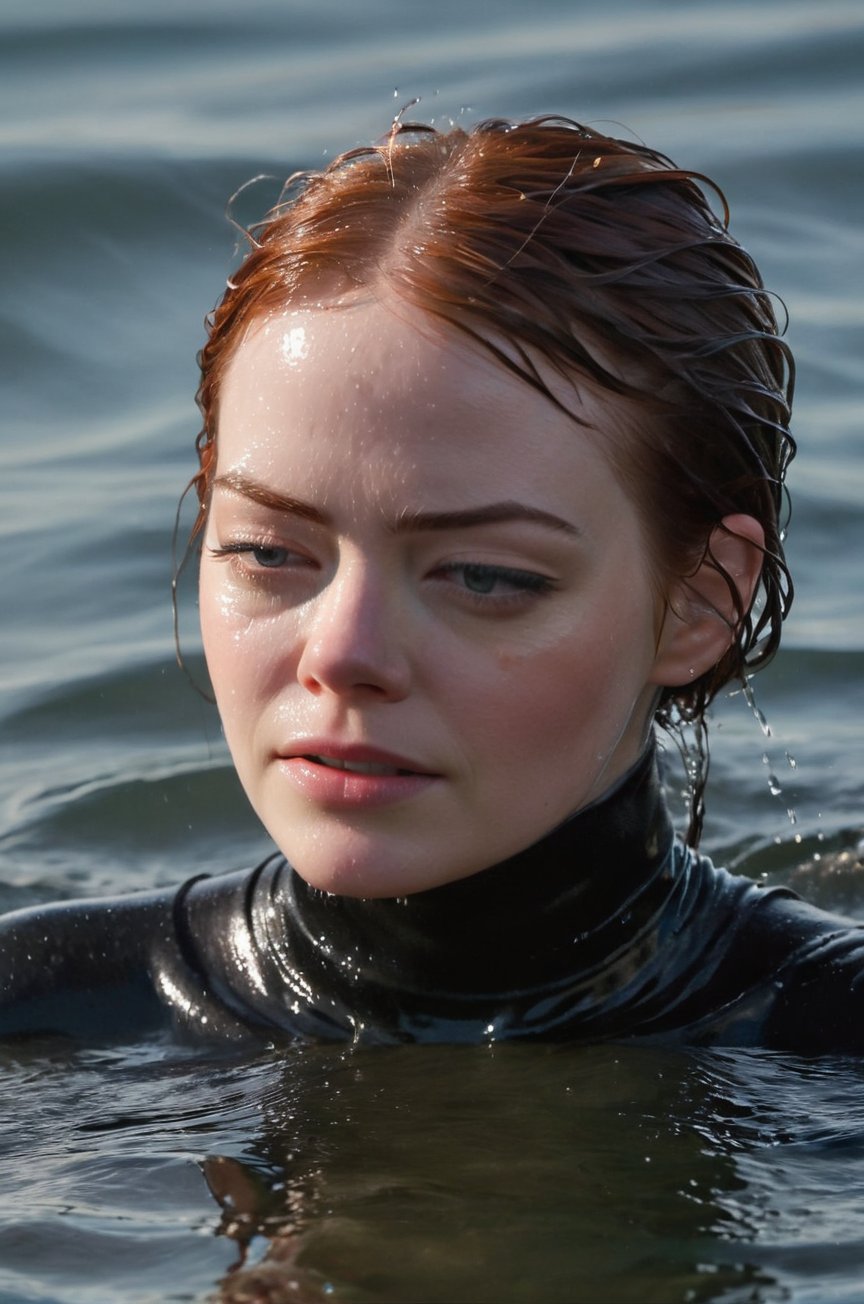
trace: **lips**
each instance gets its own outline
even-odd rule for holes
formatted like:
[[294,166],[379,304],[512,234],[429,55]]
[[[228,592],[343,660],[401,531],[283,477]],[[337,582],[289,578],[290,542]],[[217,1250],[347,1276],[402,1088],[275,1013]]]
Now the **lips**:
[[346,760],[330,756],[314,754],[303,754],[306,760],[334,769],[358,774],[378,776],[405,775],[420,773],[416,770],[374,761]]
[[430,776],[435,773],[413,759],[397,753],[367,744],[345,743],[319,739],[308,739],[295,742],[277,751],[278,760],[302,760],[336,770],[363,775],[376,776]]
[[309,800],[322,809],[334,811],[391,805],[411,799],[434,785],[442,776],[423,767],[411,758],[364,744],[347,744],[311,739],[296,743],[278,751],[275,759],[283,776]]

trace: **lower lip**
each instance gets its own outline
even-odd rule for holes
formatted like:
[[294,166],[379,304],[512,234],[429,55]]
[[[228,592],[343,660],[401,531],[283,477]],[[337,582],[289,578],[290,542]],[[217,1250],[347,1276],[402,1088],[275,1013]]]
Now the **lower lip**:
[[304,795],[317,804],[332,808],[368,808],[392,804],[407,800],[419,794],[438,781],[439,776],[419,773],[397,774],[369,774],[335,768],[317,763],[305,757],[278,757],[278,767]]

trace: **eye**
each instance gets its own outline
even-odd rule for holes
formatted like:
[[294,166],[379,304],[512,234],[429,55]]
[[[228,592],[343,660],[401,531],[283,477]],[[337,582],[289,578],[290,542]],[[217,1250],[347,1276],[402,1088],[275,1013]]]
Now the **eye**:
[[212,557],[242,560],[249,569],[279,569],[293,562],[303,561],[298,554],[285,547],[267,544],[259,544],[251,542],[239,542],[211,548],[209,552]]
[[554,581],[545,575],[520,569],[480,563],[452,563],[440,568],[438,574],[456,583],[466,593],[473,597],[504,601],[516,599],[532,594],[544,594],[556,588]]
[[461,575],[464,585],[470,592],[487,595],[505,588],[522,588],[521,577],[517,571],[505,571],[501,569],[477,564],[467,564],[462,569]]
[[491,568],[477,565],[466,565],[462,571],[462,577],[466,588],[472,592],[482,594],[489,594],[495,589],[501,579],[501,575]]
[[289,555],[288,550],[284,548],[271,546],[250,546],[247,551],[258,565],[265,568],[276,568],[285,564]]

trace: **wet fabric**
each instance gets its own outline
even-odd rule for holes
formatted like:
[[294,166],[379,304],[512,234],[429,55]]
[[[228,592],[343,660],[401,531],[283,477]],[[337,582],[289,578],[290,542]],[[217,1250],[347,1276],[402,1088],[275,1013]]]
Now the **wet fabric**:
[[309,887],[279,854],[251,870],[191,880],[179,890],[35,908],[0,919],[0,1035],[59,1033],[86,1038],[135,1036],[159,1028],[215,1040],[306,1037],[367,1042],[473,1042],[523,1038],[589,1041],[638,1037],[698,1044],[761,1046],[803,1053],[864,1052],[864,928],[806,905],[787,889],[764,887],[715,867],[674,838],[652,749],[604,800],[574,816],[524,852],[465,880],[403,898],[368,901],[330,895]]

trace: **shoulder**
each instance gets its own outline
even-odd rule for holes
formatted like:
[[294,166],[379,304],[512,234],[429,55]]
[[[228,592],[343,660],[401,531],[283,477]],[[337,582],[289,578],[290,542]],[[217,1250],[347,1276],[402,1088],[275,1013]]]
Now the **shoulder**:
[[704,954],[702,997],[713,1009],[696,1023],[697,1040],[726,1044],[752,1044],[799,1054],[864,1053],[864,924],[810,905],[787,887],[764,887],[713,865],[709,859],[689,853],[689,871],[705,909],[706,902],[713,903],[699,931]]
[[796,943],[774,975],[775,998],[765,1028],[765,1041],[768,1046],[804,1054],[864,1054],[864,924],[822,910],[795,898],[782,908],[777,923]]

